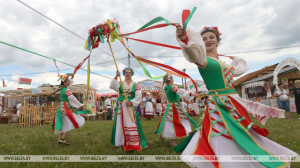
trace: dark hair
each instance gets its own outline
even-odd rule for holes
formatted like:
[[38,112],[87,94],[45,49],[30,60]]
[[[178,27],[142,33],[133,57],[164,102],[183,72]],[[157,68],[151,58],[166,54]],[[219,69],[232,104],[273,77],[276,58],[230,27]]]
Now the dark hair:
[[52,95],[53,95],[62,89],[64,87],[62,87],[64,83],[62,80],[61,83],[59,87],[59,89],[54,92],[49,96],[48,95],[48,100],[52,101],[50,100],[52,100]]
[[277,86],[280,86],[284,83],[281,82],[277,84],[279,85]]
[[217,47],[219,45],[220,41],[219,35],[214,31],[212,30],[207,30],[199,35],[201,35],[201,36],[206,33],[209,32],[211,32],[216,35],[217,41],[218,42]]

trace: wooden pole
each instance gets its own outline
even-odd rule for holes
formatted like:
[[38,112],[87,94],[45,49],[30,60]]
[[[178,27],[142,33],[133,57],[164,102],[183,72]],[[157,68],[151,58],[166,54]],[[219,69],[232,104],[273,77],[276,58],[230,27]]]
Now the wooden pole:
[[[113,58],[116,66],[117,71],[119,71],[118,68],[115,58],[113,52],[111,45],[109,41],[109,37],[107,34],[107,41],[109,45]],[[121,76],[119,76],[121,85],[122,86],[122,90],[126,100],[127,103],[128,101],[128,99],[125,93],[125,89],[122,81]],[[134,122],[134,120],[130,109],[128,106],[129,114],[130,112],[131,121]]]

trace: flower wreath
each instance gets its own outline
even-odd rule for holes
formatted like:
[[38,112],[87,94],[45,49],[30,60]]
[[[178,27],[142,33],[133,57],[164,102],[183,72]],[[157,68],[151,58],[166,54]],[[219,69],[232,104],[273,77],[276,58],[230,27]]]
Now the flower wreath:
[[206,31],[211,30],[218,36],[218,41],[221,41],[222,39],[221,40],[220,35],[223,35],[219,32],[218,27],[208,27],[206,26],[202,29],[201,34],[202,36]]
[[123,69],[123,75],[125,75],[125,71],[127,70],[131,70],[132,74],[133,77],[134,73],[134,72],[132,68],[131,67],[127,67]]

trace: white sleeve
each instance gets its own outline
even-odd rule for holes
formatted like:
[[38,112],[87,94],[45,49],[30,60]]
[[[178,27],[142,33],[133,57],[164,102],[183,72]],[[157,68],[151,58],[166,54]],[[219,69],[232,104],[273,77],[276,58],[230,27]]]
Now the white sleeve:
[[142,94],[141,90],[136,90],[135,93],[135,98],[130,101],[134,107],[137,107],[140,103],[142,98]]
[[183,89],[178,89],[176,92],[178,95],[182,97],[188,101],[189,101],[195,98],[193,97],[195,96],[190,96],[191,92],[189,92]]
[[144,97],[143,100],[143,102],[146,102],[146,97]]
[[109,88],[115,90],[117,93],[119,91],[120,85],[119,81],[115,79],[112,79],[110,84]]
[[249,68],[246,62],[243,58],[236,56],[235,57],[231,63],[230,66],[234,67],[234,77],[237,77],[243,74],[249,70]]
[[280,95],[281,94],[279,89],[276,89],[274,93],[274,95]]
[[155,98],[152,98],[152,103],[156,103],[157,102],[153,99]]
[[79,108],[84,104],[82,104],[80,103],[71,92],[68,88],[66,91],[66,95],[69,97],[67,97],[69,102],[70,103],[72,107]]
[[184,44],[178,37],[177,40],[182,50],[184,56],[189,62],[198,64],[202,66],[205,65],[206,59],[206,48],[203,40],[201,36],[200,32],[197,32],[187,27],[186,31],[187,33],[188,38],[188,42],[186,46],[185,42]]
[[70,85],[66,88],[70,88],[74,83],[74,80],[70,78],[69,81],[70,79]]

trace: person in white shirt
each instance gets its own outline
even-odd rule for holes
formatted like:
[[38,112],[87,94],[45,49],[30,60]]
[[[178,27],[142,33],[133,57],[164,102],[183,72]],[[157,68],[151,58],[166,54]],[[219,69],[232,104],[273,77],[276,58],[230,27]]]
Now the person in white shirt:
[[186,111],[187,109],[187,104],[183,101],[181,100],[183,99],[180,99],[183,110]]
[[18,101],[18,104],[16,105],[17,111],[17,117],[21,116],[20,115],[20,109],[22,106],[21,101]]
[[198,103],[196,99],[197,98],[194,98],[193,105],[192,105],[194,110],[197,115],[201,114],[199,112],[199,110]]
[[275,90],[274,96],[277,97],[277,102],[279,109],[283,109],[287,112],[286,113],[288,119],[290,115],[290,102],[288,97],[290,94],[288,89],[284,89],[284,83],[279,83],[278,85],[278,89]]
[[106,107],[108,112],[107,116],[107,120],[112,120],[112,106],[111,95],[109,95],[107,99],[105,101],[105,105]]

